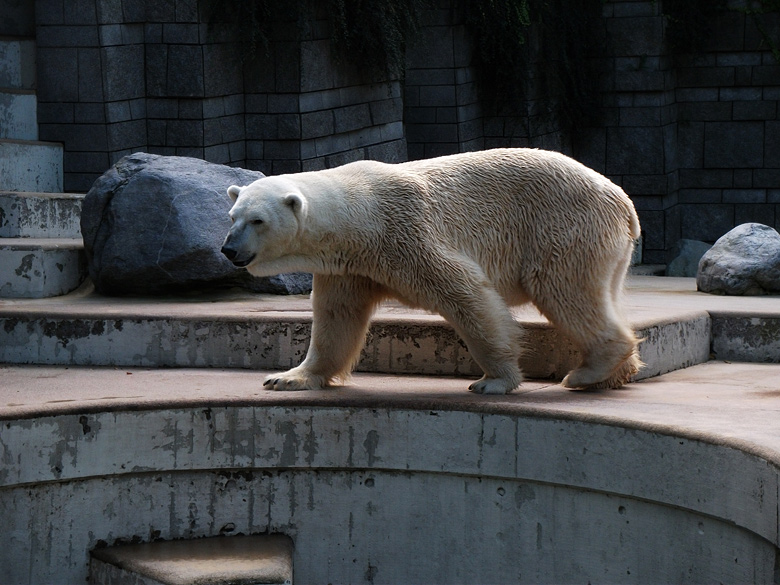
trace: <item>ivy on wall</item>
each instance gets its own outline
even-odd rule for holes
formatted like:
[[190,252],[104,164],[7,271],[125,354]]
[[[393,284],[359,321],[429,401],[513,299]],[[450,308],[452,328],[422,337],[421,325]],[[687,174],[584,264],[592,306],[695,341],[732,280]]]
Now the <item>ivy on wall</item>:
[[335,57],[338,61],[355,63],[371,75],[380,74],[394,78],[400,78],[404,73],[406,45],[418,29],[420,14],[432,4],[432,0],[302,0],[281,2],[277,0],[202,0],[204,20],[210,23],[231,23],[235,25],[237,40],[246,47],[249,60],[269,57],[270,39],[279,33],[272,28],[280,23],[293,26],[304,39],[317,18],[325,18],[330,24]]
[[557,104],[557,111],[550,114],[559,116],[562,123],[570,128],[576,121],[597,117],[599,109],[597,57],[605,55],[602,12],[603,0],[462,0],[465,6],[466,23],[474,36],[477,74],[482,86],[482,100],[494,114],[524,116],[522,108],[528,99],[547,97]]
[[775,60],[780,64],[780,0],[662,0],[661,9],[667,21],[667,35],[671,50],[676,53],[698,53],[706,50],[708,41],[713,41],[712,24],[719,16],[730,12],[744,14],[760,33],[766,49],[771,51]]
[[[450,9],[462,12],[474,42],[475,69],[482,89],[482,100],[490,112],[500,115],[525,117],[528,100],[543,97],[552,98],[563,125],[570,127],[589,118],[597,118],[599,111],[599,58],[606,54],[603,5],[614,0],[453,0]],[[280,22],[305,33],[317,18],[328,20],[335,59],[357,65],[371,76],[403,77],[406,48],[413,39],[425,10],[443,6],[434,0],[202,0],[206,21],[234,22],[238,41],[248,48],[243,52],[261,59],[268,56],[270,42]],[[672,53],[694,53],[702,51],[712,36],[710,25],[721,11],[739,11],[752,20],[768,48],[780,63],[780,0],[657,0],[667,20],[667,39]]]
[[329,13],[331,17],[333,35],[332,39],[337,57],[344,60],[357,60],[360,65],[374,72],[383,72],[392,78],[402,78],[405,68],[406,45],[418,29],[422,10],[432,3],[428,0],[327,0]]

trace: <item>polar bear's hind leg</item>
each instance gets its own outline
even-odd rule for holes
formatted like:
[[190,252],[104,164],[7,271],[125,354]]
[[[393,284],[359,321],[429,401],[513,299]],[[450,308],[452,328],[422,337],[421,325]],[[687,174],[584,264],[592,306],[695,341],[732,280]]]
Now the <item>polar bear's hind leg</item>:
[[627,251],[627,256],[614,264],[611,269],[601,274],[591,273],[588,278],[563,285],[571,290],[579,290],[577,296],[561,299],[554,295],[538,295],[535,302],[544,315],[575,343],[583,355],[582,363],[562,380],[562,386],[577,389],[620,388],[643,366],[638,354],[638,340],[623,316],[621,308],[623,285],[630,255]]

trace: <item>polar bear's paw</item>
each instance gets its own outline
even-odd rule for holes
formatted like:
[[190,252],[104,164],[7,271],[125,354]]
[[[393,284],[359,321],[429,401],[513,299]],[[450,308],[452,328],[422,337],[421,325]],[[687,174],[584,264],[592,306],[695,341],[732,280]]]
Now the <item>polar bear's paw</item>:
[[575,390],[589,390],[616,389],[620,388],[630,381],[643,365],[636,352],[632,352],[621,364],[605,376],[604,372],[595,370],[591,368],[579,368],[569,373],[562,381],[562,386]]
[[499,395],[508,393],[514,390],[518,387],[519,383],[512,380],[508,380],[503,378],[490,378],[483,376],[483,378],[473,383],[469,386],[469,390],[477,394],[492,394]]
[[267,376],[263,384],[264,388],[271,390],[280,391],[319,390],[327,386],[327,382],[324,377],[305,373],[295,368],[286,372]]

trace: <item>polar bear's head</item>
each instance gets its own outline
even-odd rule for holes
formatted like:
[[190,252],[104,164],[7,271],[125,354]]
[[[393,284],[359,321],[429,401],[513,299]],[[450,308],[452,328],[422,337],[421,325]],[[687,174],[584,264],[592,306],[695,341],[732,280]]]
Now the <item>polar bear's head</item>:
[[233,202],[233,206],[229,213],[233,223],[227,235],[221,250],[224,255],[238,267],[247,267],[255,263],[271,262],[283,257],[291,252],[302,229],[307,210],[307,200],[293,182],[281,177],[268,177],[256,181],[245,187],[229,186],[227,193]]

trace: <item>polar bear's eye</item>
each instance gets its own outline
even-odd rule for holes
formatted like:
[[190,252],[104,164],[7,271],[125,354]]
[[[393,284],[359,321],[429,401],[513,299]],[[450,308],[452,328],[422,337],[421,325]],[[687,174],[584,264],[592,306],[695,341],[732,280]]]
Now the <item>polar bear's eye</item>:
[[262,219],[255,219],[250,222],[254,225],[260,225],[264,223]]

